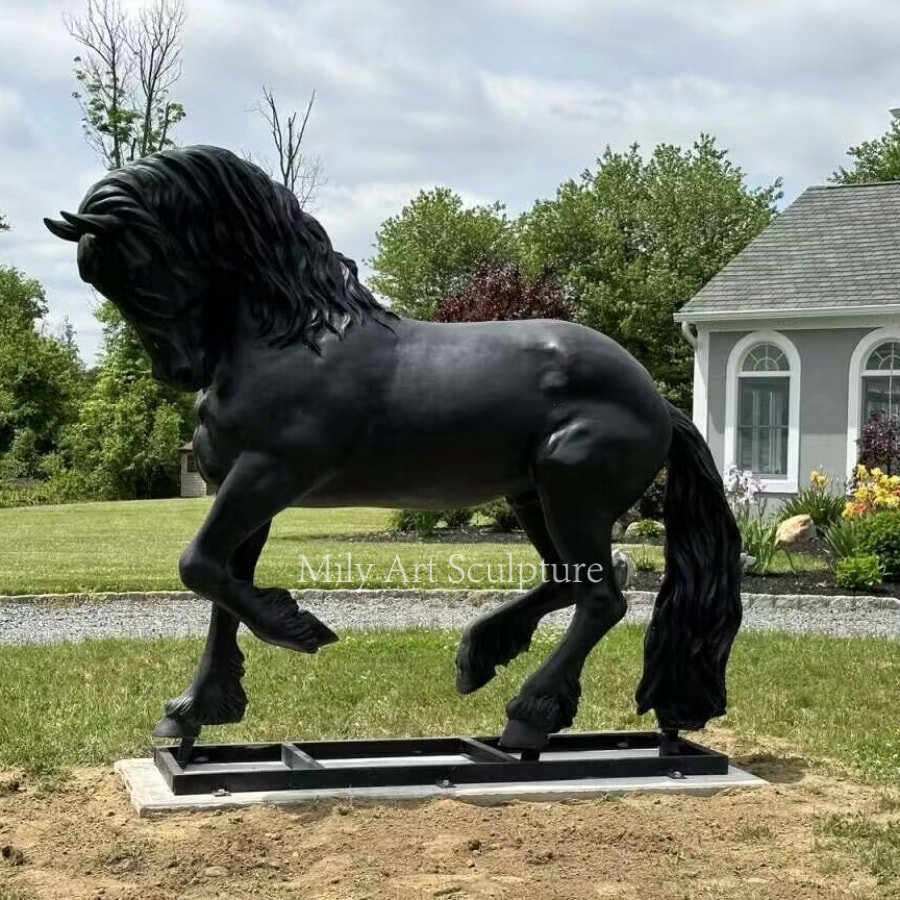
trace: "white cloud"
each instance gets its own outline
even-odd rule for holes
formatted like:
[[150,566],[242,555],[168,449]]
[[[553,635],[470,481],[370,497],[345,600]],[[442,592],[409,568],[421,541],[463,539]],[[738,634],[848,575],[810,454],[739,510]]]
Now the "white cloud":
[[[272,87],[283,109],[302,107],[314,87],[318,97],[307,135],[309,152],[322,158],[327,179],[314,209],[341,251],[361,261],[370,255],[376,226],[422,189],[446,183],[472,202],[503,201],[516,213],[592,164],[607,143],[620,149],[637,140],[647,150],[660,141],[688,144],[701,130],[713,133],[757,184],[785,175],[788,198],[825,177],[842,161],[846,147],[885,130],[888,107],[900,105],[900,5],[887,0],[756,0],[752,2],[635,0],[629,4],[603,0],[459,0],[454,5],[405,0],[258,0],[188,0],[183,77],[175,94],[189,113],[177,132],[184,143],[215,143],[272,159],[266,125],[252,110],[264,83]],[[70,73],[76,48],[62,22],[63,10],[83,10],[83,0],[4,0],[0,45],[0,205],[15,230],[0,237],[0,261],[13,263],[46,283],[54,323],[69,314],[88,357],[99,339],[88,290],[79,283],[71,248],[45,232],[40,217],[76,206],[86,189],[103,171],[82,140]]]

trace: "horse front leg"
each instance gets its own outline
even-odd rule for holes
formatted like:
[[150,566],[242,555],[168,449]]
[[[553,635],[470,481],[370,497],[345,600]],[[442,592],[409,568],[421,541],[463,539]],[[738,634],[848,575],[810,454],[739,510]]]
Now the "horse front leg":
[[[153,730],[154,737],[177,738],[190,737],[197,734],[202,726],[241,722],[248,702],[241,682],[244,672],[244,656],[237,643],[239,620],[217,603],[213,603],[205,650],[190,685],[182,694],[166,703],[164,716]],[[236,578],[252,582],[257,562],[268,537],[271,522],[267,522],[239,547],[232,560],[232,570]]]
[[244,454],[236,462],[223,482],[205,522],[182,556],[179,565],[180,576],[185,585],[199,595],[216,603],[234,618],[243,622],[254,635],[267,642],[301,652],[314,653],[322,646],[337,640],[336,635],[309,612],[300,610],[288,590],[276,588],[256,588],[250,578],[243,579],[233,570],[232,559],[238,548],[260,528],[303,493],[304,485],[291,470],[270,457],[259,454]]

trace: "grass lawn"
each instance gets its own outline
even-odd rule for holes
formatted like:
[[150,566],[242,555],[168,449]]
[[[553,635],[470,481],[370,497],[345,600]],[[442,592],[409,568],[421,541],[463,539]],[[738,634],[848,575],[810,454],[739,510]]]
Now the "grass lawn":
[[[458,634],[418,630],[386,633],[346,633],[338,644],[311,658],[246,640],[249,706],[245,724],[206,730],[206,741],[256,740],[497,732],[504,724],[503,705],[559,638],[557,632],[541,630],[530,653],[516,661],[480,693],[460,698],[454,691],[453,662]],[[47,775],[76,765],[106,763],[123,756],[148,754],[150,731],[167,697],[177,694],[187,685],[203,646],[199,640],[164,640],[147,642],[103,641],[43,647],[0,648],[0,768],[18,766]],[[895,785],[900,777],[900,735],[896,723],[900,658],[894,641],[741,633],[730,666],[730,710],[723,726],[741,735],[782,739],[808,759],[836,760],[866,780]],[[653,727],[652,718],[637,719],[632,696],[642,667],[642,628],[618,627],[592,655],[586,670],[578,728],[583,729]]]
[[[178,557],[202,522],[211,501],[205,498],[0,509],[0,595],[113,591],[182,590],[177,571]],[[450,564],[455,553],[458,567],[482,566],[473,570],[482,583],[467,581],[462,587],[475,588],[519,587],[518,566],[538,563],[537,554],[526,544],[369,543],[345,540],[348,536],[387,531],[389,512],[381,509],[346,509],[288,509],[277,517],[259,565],[259,583],[291,587],[359,587],[358,579],[346,584],[334,567],[329,578],[301,582],[301,555],[305,555],[315,572],[326,557],[339,562],[350,552],[354,564],[373,565],[365,587],[459,587],[460,572]],[[630,548],[643,567],[662,570],[662,547]],[[806,568],[822,567],[820,562],[794,554],[795,562]],[[776,560],[775,571],[790,572],[789,560],[782,554]],[[414,566],[433,560],[432,570],[420,569],[418,582],[414,580]],[[494,563],[495,582],[488,582],[485,563]],[[512,554],[514,578],[508,578],[508,555]],[[503,574],[496,567],[500,562],[507,568]]]

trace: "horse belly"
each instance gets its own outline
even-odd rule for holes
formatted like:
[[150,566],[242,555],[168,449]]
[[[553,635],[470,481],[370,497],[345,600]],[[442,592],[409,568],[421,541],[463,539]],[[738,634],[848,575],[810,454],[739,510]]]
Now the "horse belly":
[[368,459],[344,467],[320,483],[303,497],[303,505],[370,506],[392,508],[452,508],[479,504],[495,497],[523,492],[532,486],[528,462],[518,453],[495,458],[490,454],[475,455],[435,453],[409,454],[402,453],[389,460]]

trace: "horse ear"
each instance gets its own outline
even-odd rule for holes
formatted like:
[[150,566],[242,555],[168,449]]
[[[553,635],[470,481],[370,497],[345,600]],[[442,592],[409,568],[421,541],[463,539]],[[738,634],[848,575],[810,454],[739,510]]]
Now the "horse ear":
[[65,211],[61,211],[62,216],[70,225],[79,230],[80,234],[88,234],[101,235],[114,229],[118,223],[118,219],[113,214],[73,214]]
[[45,217],[43,221],[45,225],[52,234],[64,240],[78,242],[82,234],[72,225],[64,221],[55,220]]

